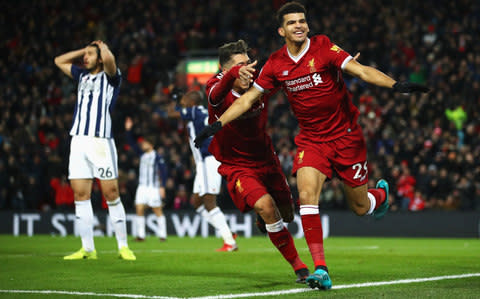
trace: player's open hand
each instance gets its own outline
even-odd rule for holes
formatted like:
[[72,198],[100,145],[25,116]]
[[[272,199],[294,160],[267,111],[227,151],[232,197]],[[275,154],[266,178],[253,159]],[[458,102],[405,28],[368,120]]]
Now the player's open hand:
[[425,93],[430,91],[430,89],[424,85],[419,84],[407,81],[398,81],[392,86],[393,90],[397,92],[404,93],[420,92]]
[[220,130],[221,130],[222,126],[221,122],[217,121],[216,121],[203,129],[197,136],[194,141],[195,147],[200,148],[205,140],[214,135]]
[[256,70],[254,67],[256,66],[257,62],[257,60],[255,60],[255,61],[249,64],[242,66],[239,70],[239,77],[243,82],[247,82],[249,83],[253,82],[253,76]]

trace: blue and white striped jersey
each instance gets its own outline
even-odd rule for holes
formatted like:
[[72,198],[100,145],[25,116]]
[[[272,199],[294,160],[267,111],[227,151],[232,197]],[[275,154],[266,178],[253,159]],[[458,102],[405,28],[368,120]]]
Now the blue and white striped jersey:
[[163,157],[154,150],[147,152],[143,152],[138,145],[134,140],[132,134],[127,130],[127,140],[132,149],[133,149],[140,158],[138,179],[138,183],[140,186],[153,187],[158,188],[166,185],[166,181],[168,177],[168,173],[166,163]]
[[118,67],[115,76],[110,77],[103,71],[96,74],[91,74],[88,70],[72,65],[71,69],[71,73],[74,79],[78,81],[77,102],[75,108],[72,127],[70,131],[70,136],[86,136],[108,138],[113,138],[111,113],[119,93],[121,82],[121,73]]
[[179,111],[182,119],[187,121],[187,126],[189,134],[189,142],[190,146],[195,162],[199,161],[203,161],[204,158],[211,155],[209,151],[208,152],[208,147],[213,137],[211,137],[204,141],[204,142],[200,148],[196,148],[194,144],[194,140],[199,132],[200,133],[208,124],[208,110],[204,107],[200,105],[187,108],[176,107],[176,110]]
[[[149,152],[143,153],[140,158],[139,172],[139,176],[138,180],[140,185],[142,186],[159,188],[161,186],[165,186],[167,177],[166,166],[164,159],[154,150]],[[160,182],[162,183],[160,186]]]

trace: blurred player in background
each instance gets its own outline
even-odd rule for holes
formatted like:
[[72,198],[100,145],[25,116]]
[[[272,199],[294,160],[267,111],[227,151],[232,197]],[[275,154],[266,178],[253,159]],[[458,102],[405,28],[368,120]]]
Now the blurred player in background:
[[[73,254],[63,257],[67,260],[84,259],[96,259],[97,255],[94,244],[93,233],[93,223],[94,219],[92,206],[90,201],[93,178],[99,179],[103,195],[107,202],[109,215],[113,225],[119,249],[119,257],[126,260],[135,260],[136,258],[132,251],[128,248],[125,210],[119,196],[117,152],[112,133],[112,121],[110,113],[113,109],[119,93],[121,82],[121,73],[116,64],[114,55],[103,41],[95,41],[84,48],[66,53],[55,58],[55,63],[61,71],[78,82],[77,103],[75,109],[72,127],[70,131],[71,141],[69,163],[69,177],[74,194],[77,226],[82,242],[82,248]],[[72,64],[74,60],[82,58],[84,69]]]
[[[297,275],[296,283],[304,283],[309,274],[309,270],[299,257],[292,236],[285,226],[284,221],[291,222],[294,217],[293,200],[279,161],[275,154],[271,139],[266,132],[267,115],[269,94],[265,94],[259,101],[239,118],[225,126],[223,130],[215,135],[209,147],[210,151],[221,164],[218,170],[226,179],[228,183],[228,189],[234,203],[241,212],[246,212],[252,209],[263,219],[263,227],[273,244],[290,264]],[[207,82],[206,91],[208,99],[209,123],[215,122],[229,106],[249,88],[254,74],[256,62],[250,63],[248,53],[248,45],[242,40],[228,43],[219,48],[219,61],[221,72]]]
[[190,91],[181,97],[179,108],[174,101],[169,107],[167,112],[168,117],[180,119],[187,121],[187,126],[189,134],[189,142],[196,166],[196,175],[194,180],[193,193],[193,205],[197,212],[204,217],[212,226],[218,230],[224,241],[224,245],[216,251],[236,251],[238,247],[235,240],[236,235],[232,234],[225,217],[223,213],[216,203],[217,196],[220,192],[221,184],[221,177],[218,173],[217,170],[220,163],[211,155],[208,149],[211,139],[205,140],[199,150],[195,147],[193,141],[198,133],[208,124],[208,112],[201,104],[203,97],[201,91]]
[[137,241],[144,241],[146,234],[145,208],[150,207],[157,217],[157,228],[156,235],[161,241],[165,241],[167,237],[167,233],[166,218],[163,213],[162,206],[162,198],[165,198],[165,186],[168,174],[166,164],[162,156],[154,149],[154,142],[152,137],[140,137],[138,141],[139,145],[135,141],[131,131],[133,124],[133,120],[128,116],[125,121],[125,130],[128,143],[134,152],[140,157],[138,181],[138,185],[135,198],[135,203],[136,213],[135,224],[136,230],[135,235]]
[[241,97],[215,122],[200,133],[196,143],[214,134],[233,120],[241,116],[259,101],[264,93],[282,87],[288,98],[292,109],[299,123],[300,131],[296,137],[297,153],[294,161],[293,172],[297,177],[300,205],[300,212],[305,238],[315,265],[315,272],[306,279],[311,288],[329,289],[332,285],[325,260],[322,227],[319,215],[319,200],[323,185],[327,178],[331,178],[334,172],[341,178],[344,183],[346,197],[351,209],[358,215],[367,215],[371,214],[380,219],[388,211],[389,184],[383,179],[378,181],[375,189],[367,189],[368,176],[366,144],[360,127],[357,122],[359,111],[353,104],[342,77],[342,71],[375,85],[390,88],[397,92],[406,93],[418,91],[426,92],[429,88],[409,82],[398,82],[374,68],[360,64],[350,55],[332,42],[324,35],[308,36],[309,31],[305,8],[297,2],[288,2],[279,9],[277,16],[279,24],[278,33],[284,38],[286,45],[271,55],[262,69],[253,86]]

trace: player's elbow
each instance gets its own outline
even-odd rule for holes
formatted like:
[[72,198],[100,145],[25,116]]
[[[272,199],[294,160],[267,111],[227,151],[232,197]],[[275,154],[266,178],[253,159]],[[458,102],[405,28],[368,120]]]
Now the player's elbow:
[[54,58],[54,62],[57,67],[60,67],[61,61],[59,57],[58,56]]

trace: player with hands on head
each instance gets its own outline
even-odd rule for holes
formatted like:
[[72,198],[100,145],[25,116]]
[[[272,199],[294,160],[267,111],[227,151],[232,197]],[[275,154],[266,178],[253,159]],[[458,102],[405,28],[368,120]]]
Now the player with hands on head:
[[144,241],[146,234],[145,208],[150,207],[157,217],[157,226],[156,235],[160,241],[165,241],[167,237],[167,231],[166,218],[163,212],[162,205],[162,200],[166,194],[165,189],[166,181],[168,177],[167,167],[163,157],[155,150],[153,137],[149,136],[139,137],[136,143],[132,133],[133,121],[129,116],[125,120],[125,126],[126,138],[131,148],[140,158],[139,166],[138,185],[135,197],[136,220],[135,225],[136,229],[135,236],[137,241]]
[[[226,125],[222,131],[215,135],[208,149],[221,164],[217,171],[226,179],[229,193],[237,208],[244,213],[253,210],[257,213],[261,231],[265,231],[274,245],[293,269],[297,277],[297,282],[304,283],[309,271],[298,255],[292,236],[285,226],[284,222],[292,222],[294,215],[293,200],[279,161],[275,153],[271,139],[266,130],[269,94],[266,94],[238,119]],[[206,92],[208,99],[209,123],[213,123],[250,87],[256,73],[255,68],[256,62],[249,63],[248,46],[242,39],[237,41],[225,44],[219,48],[219,63],[222,71],[208,81],[206,87]]]
[[352,102],[350,94],[342,77],[342,71],[371,84],[392,89],[396,92],[429,92],[427,87],[409,82],[398,82],[375,68],[361,64],[345,51],[334,43],[325,35],[308,36],[309,30],[304,6],[297,2],[287,2],[277,11],[278,33],[285,39],[285,45],[270,56],[252,87],[238,99],[213,123],[198,136],[197,144],[209,136],[220,133],[222,128],[245,113],[261,99],[261,95],[280,86],[286,94],[292,110],[298,121],[300,130],[295,139],[297,150],[292,171],[297,177],[302,225],[307,243],[316,269],[306,280],[311,288],[329,289],[332,285],[325,259],[322,227],[319,215],[319,200],[323,185],[327,178],[331,178],[334,172],[340,177],[344,184],[345,196],[350,207],[358,216],[371,215],[378,219],[384,216],[388,209],[389,186],[385,180],[381,179],[377,182],[376,188],[367,189],[368,175],[366,143],[357,120],[359,112]]
[[[82,243],[82,248],[73,254],[65,256],[65,260],[88,259],[97,259],[93,235],[94,216],[90,198],[93,181],[93,177],[99,179],[103,196],[106,199],[110,218],[113,224],[119,252],[119,257],[126,260],[136,260],[135,256],[128,246],[127,241],[126,219],[125,210],[120,198],[118,184],[118,161],[116,148],[112,132],[112,121],[111,114],[118,96],[122,80],[120,71],[117,67],[114,56],[104,41],[96,40],[83,48],[65,53],[56,57],[54,62],[59,69],[68,76],[78,82],[77,101],[75,108],[73,123],[70,131],[71,139],[69,162],[69,178],[74,193],[76,222]],[[84,69],[73,64],[74,60],[82,58]]]
[[189,137],[189,142],[195,163],[196,169],[193,190],[193,205],[197,213],[206,219],[220,234],[224,241],[224,245],[216,251],[229,252],[239,250],[236,241],[236,234],[232,234],[222,210],[217,205],[216,200],[221,188],[221,177],[218,173],[217,170],[220,163],[212,156],[208,150],[211,138],[204,140],[199,149],[194,146],[193,141],[198,133],[208,125],[208,112],[205,107],[201,105],[203,94],[199,91],[190,91],[180,97],[179,106],[173,101],[167,109],[167,116],[171,118],[181,119],[187,122],[187,126]]

